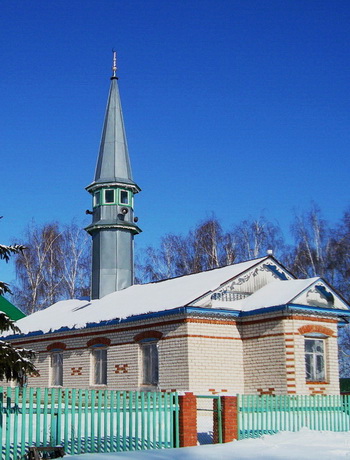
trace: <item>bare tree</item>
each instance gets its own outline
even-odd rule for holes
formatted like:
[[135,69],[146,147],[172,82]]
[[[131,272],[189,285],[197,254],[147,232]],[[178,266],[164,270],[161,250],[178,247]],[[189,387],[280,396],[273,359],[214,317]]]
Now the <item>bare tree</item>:
[[330,240],[329,251],[330,255],[328,267],[328,271],[332,273],[332,280],[334,284],[345,297],[350,301],[350,208],[344,212],[340,225],[331,232],[332,236]]
[[316,205],[313,205],[310,211],[296,216],[292,228],[292,234],[294,235],[295,245],[291,253],[292,270],[296,275],[304,277],[324,276],[327,275],[328,280],[332,283],[333,277],[330,270],[331,252],[331,241],[330,236],[331,232],[327,223],[322,217],[320,210]]
[[267,249],[281,250],[283,246],[283,239],[279,228],[262,217],[258,220],[244,221],[235,227],[232,232],[225,232],[217,218],[213,216],[201,222],[185,236],[169,234],[163,237],[159,248],[148,247],[137,267],[138,281],[153,281],[186,274],[195,273],[205,270],[224,266],[234,262],[265,255]]
[[246,219],[234,227],[232,234],[232,238],[235,242],[236,257],[240,261],[242,261],[264,256],[266,255],[267,250],[271,250],[276,254],[281,254],[284,248],[284,241],[282,233],[278,225],[274,224],[266,219],[263,215],[257,219]]
[[89,282],[87,266],[90,257],[88,239],[83,230],[78,228],[75,224],[61,228],[57,222],[37,226],[33,223],[27,228],[24,239],[26,250],[16,256],[15,265],[17,283],[14,288],[15,302],[25,311],[30,313],[48,306],[62,299],[85,295],[89,292]]
[[89,281],[91,268],[90,243],[90,236],[76,224],[72,223],[64,228],[62,235],[61,249],[60,251],[62,267],[63,288],[68,298],[87,297],[90,293]]

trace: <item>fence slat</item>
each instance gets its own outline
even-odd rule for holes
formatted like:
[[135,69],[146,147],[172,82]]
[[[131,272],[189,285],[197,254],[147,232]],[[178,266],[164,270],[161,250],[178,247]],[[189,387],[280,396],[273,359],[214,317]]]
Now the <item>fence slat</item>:
[[39,446],[62,445],[66,453],[72,454],[101,451],[107,452],[153,448],[175,447],[179,446],[178,393],[135,392],[102,390],[90,390],[54,388],[0,388],[0,438],[2,442],[2,459],[7,460],[16,460],[25,456],[28,447],[35,445]]
[[238,409],[239,439],[260,436],[265,433],[275,433],[279,431],[298,431],[304,426],[314,430],[325,430],[337,432],[342,431],[349,431],[350,427],[350,396],[333,395],[238,395]]
[[9,388],[7,388],[6,397],[6,404],[5,425],[5,429],[6,437],[5,444],[6,448],[5,455],[5,460],[9,460],[10,459],[10,455],[11,439],[10,440],[11,434],[11,429],[10,431],[11,423],[11,396],[12,390],[9,386]]
[[[14,413],[13,422],[14,426],[18,426],[19,408],[19,387],[15,387],[14,406]],[[17,457],[18,435],[18,430],[14,430],[13,441],[13,455],[16,460]]]

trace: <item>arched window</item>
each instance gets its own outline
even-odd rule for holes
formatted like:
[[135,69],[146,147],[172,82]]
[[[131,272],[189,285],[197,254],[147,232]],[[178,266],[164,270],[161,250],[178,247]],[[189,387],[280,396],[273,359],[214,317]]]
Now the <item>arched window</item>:
[[100,346],[96,345],[91,349],[92,367],[92,385],[107,385],[107,350],[104,346]]
[[316,337],[305,337],[305,358],[306,380],[308,382],[324,382],[326,378],[325,367],[325,339]]
[[306,382],[325,382],[327,377],[326,374],[326,350],[327,338],[335,333],[331,329],[323,326],[315,325],[306,325],[299,328],[299,332],[304,335],[305,361]]
[[142,374],[141,372],[142,380],[142,385],[149,385],[154,386],[158,385],[159,381],[159,367],[158,344],[158,340],[146,339],[140,342],[142,359]]
[[107,349],[111,342],[109,338],[99,337],[101,338],[95,338],[87,342],[88,347],[90,347],[91,351],[91,385],[107,385],[107,357],[108,349]]
[[159,382],[159,360],[158,347],[159,341],[162,337],[162,333],[155,331],[148,331],[139,334],[133,338],[134,340],[139,343],[141,355],[141,367],[140,371],[141,385],[144,386],[157,386]]
[[50,353],[50,386],[63,386],[63,353],[66,347],[66,344],[59,342],[55,342],[47,347],[47,349]]

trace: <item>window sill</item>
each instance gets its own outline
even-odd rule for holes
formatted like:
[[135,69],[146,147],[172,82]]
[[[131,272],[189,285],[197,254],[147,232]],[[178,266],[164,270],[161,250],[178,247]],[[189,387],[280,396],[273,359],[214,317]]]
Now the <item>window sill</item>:
[[141,384],[140,387],[140,391],[157,391],[158,387],[158,385],[156,384]]
[[324,385],[328,385],[330,383],[326,381],[306,381],[306,384],[309,385],[320,385],[320,384]]

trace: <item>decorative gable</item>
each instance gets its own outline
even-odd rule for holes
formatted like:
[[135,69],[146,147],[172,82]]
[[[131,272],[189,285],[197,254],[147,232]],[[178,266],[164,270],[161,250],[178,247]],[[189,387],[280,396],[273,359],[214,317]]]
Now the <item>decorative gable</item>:
[[282,265],[281,265],[273,258],[266,258],[251,269],[249,269],[219,286],[217,289],[208,293],[204,296],[192,303],[191,306],[214,307],[218,302],[225,308],[225,302],[231,302],[244,299],[248,297],[269,283],[276,281],[283,281],[295,279]]
[[319,279],[308,288],[293,298],[290,303],[332,309],[344,309],[348,310],[348,308],[344,301],[326,284],[323,280]]

